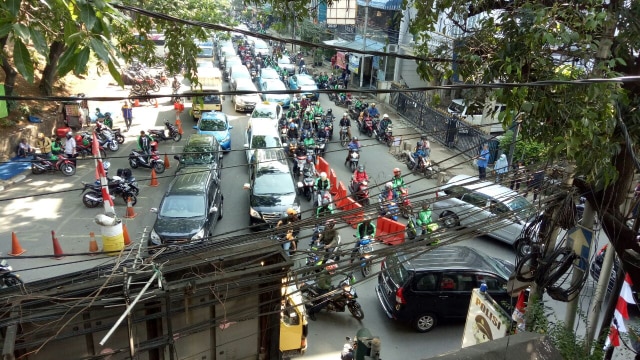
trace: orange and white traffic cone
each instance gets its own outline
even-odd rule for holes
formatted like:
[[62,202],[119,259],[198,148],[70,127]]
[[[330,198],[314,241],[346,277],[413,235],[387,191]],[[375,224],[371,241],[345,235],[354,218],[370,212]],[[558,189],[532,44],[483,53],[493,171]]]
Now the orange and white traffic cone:
[[131,241],[126,224],[123,223],[122,225],[123,231],[123,235],[125,248],[126,247],[130,245],[131,245]]
[[21,246],[18,240],[17,236],[13,231],[12,234],[12,250],[9,254],[9,255],[14,256],[18,256],[26,252]]
[[168,155],[165,152],[164,160],[164,164],[166,169],[169,169],[170,167],[170,163]]
[[176,119],[176,123],[175,124],[178,129],[178,133],[182,135],[183,133],[182,124],[181,126],[181,121],[178,117],[178,119]]
[[53,247],[54,254],[54,258],[58,260],[63,258],[64,254],[58,240],[55,236],[55,232],[51,230]]
[[127,205],[126,212],[124,216],[124,218],[135,218],[137,215],[134,210],[130,196],[128,199],[127,197]]
[[90,236],[89,253],[91,253],[91,255],[95,255],[99,250],[95,236],[94,232],[90,232],[89,235]]
[[155,170],[156,169],[152,169],[151,174],[151,181],[149,186],[154,187],[160,186],[159,185],[157,177]]

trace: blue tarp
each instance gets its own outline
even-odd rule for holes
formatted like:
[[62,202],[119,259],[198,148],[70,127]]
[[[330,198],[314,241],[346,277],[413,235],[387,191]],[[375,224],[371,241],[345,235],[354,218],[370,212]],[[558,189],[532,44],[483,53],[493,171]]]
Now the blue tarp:
[[[370,0],[368,5],[369,7],[384,10],[400,10],[402,6],[402,0]],[[357,0],[357,5],[365,7],[367,6],[367,0]]]

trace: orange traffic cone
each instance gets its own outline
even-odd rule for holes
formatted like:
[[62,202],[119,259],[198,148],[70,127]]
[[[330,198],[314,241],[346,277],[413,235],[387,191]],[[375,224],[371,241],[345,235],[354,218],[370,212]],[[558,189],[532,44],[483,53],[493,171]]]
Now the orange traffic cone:
[[158,108],[158,101],[159,100],[155,99],[154,107],[157,108]]
[[98,246],[96,241],[94,232],[90,232],[90,236],[89,253],[91,253],[91,255],[95,255],[99,250]]
[[123,231],[124,245],[127,246],[131,245],[131,241],[126,224],[123,223]]
[[164,160],[164,164],[166,169],[169,169],[170,167],[170,163],[168,155],[165,152]]
[[14,256],[18,256],[26,252],[21,246],[17,238],[17,236],[13,231],[12,234],[12,250],[9,254],[9,255]]
[[62,259],[64,256],[64,254],[58,240],[55,236],[55,232],[51,230],[53,247],[54,254],[54,258],[57,259]]
[[[134,210],[130,196],[128,199],[127,197],[127,205],[126,212],[124,216],[124,218],[135,218],[137,215]],[[153,181],[153,177],[154,173],[152,171],[152,183]]]
[[183,135],[183,130],[181,125],[181,121],[178,117],[178,119],[176,119],[176,123],[175,124],[178,129],[179,134]]
[[139,99],[135,99],[134,102],[133,106],[135,107],[139,107],[140,106]]
[[157,181],[157,176],[155,170],[156,169],[152,169],[151,174],[151,181],[149,186],[154,187],[155,187],[159,186],[158,179]]

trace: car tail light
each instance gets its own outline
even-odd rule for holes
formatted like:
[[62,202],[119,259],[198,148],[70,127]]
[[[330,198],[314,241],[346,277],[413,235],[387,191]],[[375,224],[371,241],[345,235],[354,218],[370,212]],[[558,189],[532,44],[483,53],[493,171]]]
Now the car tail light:
[[385,267],[385,264],[386,258],[384,258],[381,262],[381,269],[382,271]]
[[404,299],[403,292],[403,288],[399,288],[396,292],[396,303],[401,304],[406,304],[405,297]]

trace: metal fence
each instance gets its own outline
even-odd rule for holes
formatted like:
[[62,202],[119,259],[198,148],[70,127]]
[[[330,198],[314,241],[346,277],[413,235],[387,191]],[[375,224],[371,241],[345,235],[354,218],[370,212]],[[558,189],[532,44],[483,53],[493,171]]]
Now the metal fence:
[[[428,135],[430,139],[434,139],[446,146],[455,149],[469,157],[473,157],[479,154],[483,143],[489,143],[491,154],[492,154],[490,162],[494,161],[497,153],[498,143],[493,137],[480,131],[474,127],[468,125],[457,118],[429,106],[424,92],[396,92],[390,94],[390,104],[400,115],[419,129],[424,133]],[[391,89],[401,89],[393,84]]]

